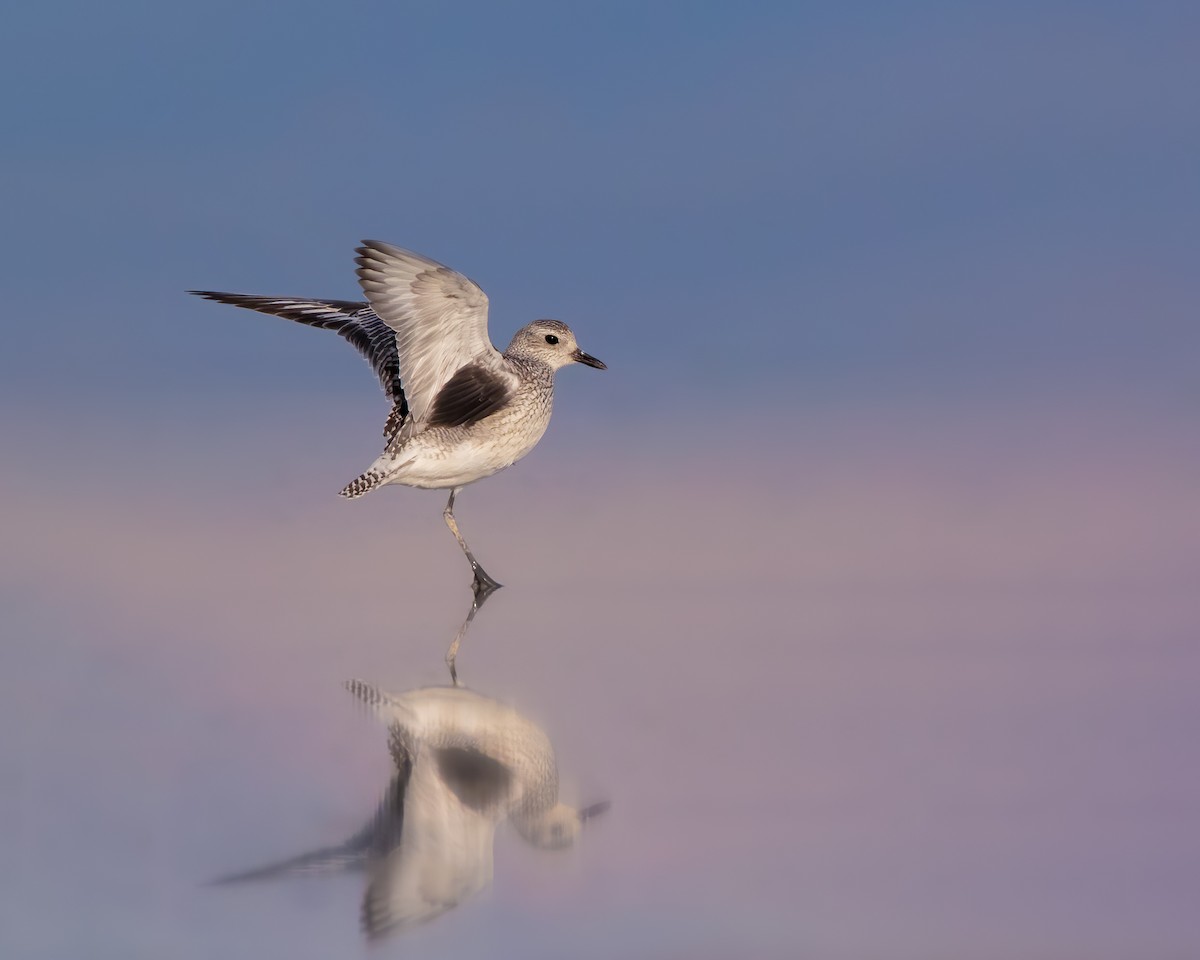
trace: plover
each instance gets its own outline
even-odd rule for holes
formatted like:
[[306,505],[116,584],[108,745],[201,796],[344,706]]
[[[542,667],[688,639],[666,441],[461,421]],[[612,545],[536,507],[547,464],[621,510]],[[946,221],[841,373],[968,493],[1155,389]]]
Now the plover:
[[543,730],[513,708],[462,687],[428,687],[393,696],[357,679],[345,686],[388,725],[391,755],[397,769],[372,819],[345,843],[216,880],[221,884],[264,879],[280,875],[364,869],[369,877],[361,908],[362,930],[372,939],[433,919],[483,890],[492,880],[495,830],[506,819],[528,844],[547,850],[572,846],[585,822],[608,808],[604,802],[581,809],[559,802],[555,753]]
[[356,250],[357,275],[367,302],[254,296],[212,291],[188,291],[195,295],[335,331],[359,350],[373,367],[393,408],[384,427],[385,449],[370,467],[340,492],[349,500],[393,482],[424,489],[451,489],[443,517],[471,566],[475,593],[500,586],[479,564],[458,528],[453,511],[456,496],[465,485],[495,474],[528,454],[545,432],[551,415],[555,371],[574,362],[605,370],[605,364],[580,349],[569,326],[555,320],[537,320],[520,329],[502,354],[492,345],[487,332],[488,297],[471,279],[435,261],[380,241],[366,241]]

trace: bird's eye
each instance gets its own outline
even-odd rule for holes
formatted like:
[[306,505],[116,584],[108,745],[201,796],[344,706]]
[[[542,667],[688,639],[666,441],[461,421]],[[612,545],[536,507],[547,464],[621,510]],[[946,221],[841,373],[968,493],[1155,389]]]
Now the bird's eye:
[[545,342],[549,344],[554,345],[559,343],[559,338],[552,334],[547,334],[545,337]]

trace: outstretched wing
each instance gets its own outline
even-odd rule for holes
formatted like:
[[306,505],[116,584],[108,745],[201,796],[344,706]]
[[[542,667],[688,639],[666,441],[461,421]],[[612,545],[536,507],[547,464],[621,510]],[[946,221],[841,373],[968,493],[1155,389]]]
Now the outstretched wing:
[[366,302],[293,298],[277,298],[211,291],[187,291],[203,298],[253,310],[336,332],[356,348],[372,366],[386,395],[394,406],[383,433],[390,441],[408,417],[408,406],[400,374],[395,333]]
[[393,777],[382,797],[374,814],[360,830],[340,845],[322,848],[256,868],[223,876],[210,882],[214,885],[224,885],[263,880],[284,876],[323,874],[364,868],[375,859],[387,857],[400,843],[403,829],[405,795],[411,765],[405,763]]
[[374,311],[394,333],[400,373],[412,418],[408,430],[415,431],[434,420],[442,390],[468,365],[479,372],[470,376],[475,383],[488,383],[488,393],[483,399],[452,401],[453,415],[443,414],[436,422],[470,422],[499,395],[506,397],[516,388],[517,378],[491,343],[487,331],[488,298],[474,282],[440,263],[380,241],[365,241],[357,250],[357,272],[361,287]]

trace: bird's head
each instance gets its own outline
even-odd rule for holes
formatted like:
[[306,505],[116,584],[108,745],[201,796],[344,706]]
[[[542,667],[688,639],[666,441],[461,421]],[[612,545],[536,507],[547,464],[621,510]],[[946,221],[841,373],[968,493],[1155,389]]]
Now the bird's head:
[[533,846],[544,849],[564,849],[573,845],[583,826],[589,819],[602,813],[611,805],[605,801],[579,810],[560,802],[537,818],[513,818],[514,824],[525,840]]
[[571,329],[565,324],[555,320],[543,319],[529,324],[516,333],[506,352],[533,358],[545,363],[555,370],[572,363],[580,363],[602,370],[607,368],[604,363],[581,350]]

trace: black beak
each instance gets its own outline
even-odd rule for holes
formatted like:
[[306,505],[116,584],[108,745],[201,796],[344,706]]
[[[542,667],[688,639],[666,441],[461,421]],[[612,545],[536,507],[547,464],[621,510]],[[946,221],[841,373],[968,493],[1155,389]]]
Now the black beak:
[[607,369],[606,364],[594,357],[577,348],[572,355],[573,360],[597,369],[603,370]]
[[580,821],[584,822],[607,811],[611,805],[611,801],[602,801],[591,805],[579,811]]

